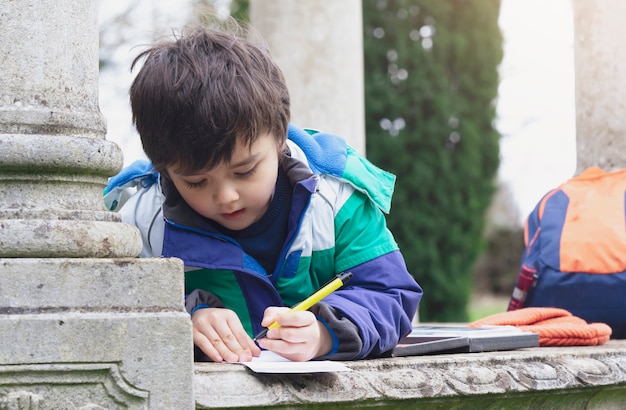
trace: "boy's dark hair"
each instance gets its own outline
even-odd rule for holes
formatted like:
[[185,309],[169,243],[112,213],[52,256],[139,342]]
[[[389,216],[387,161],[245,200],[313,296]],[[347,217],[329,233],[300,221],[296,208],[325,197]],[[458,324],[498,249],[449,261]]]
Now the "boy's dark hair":
[[261,133],[271,133],[280,144],[285,141],[290,114],[288,90],[282,73],[265,49],[235,35],[210,29],[195,29],[170,41],[155,45],[139,54],[132,63],[131,71],[140,60],[146,59],[130,88],[130,97],[133,121],[140,135],[144,150],[156,170],[164,172],[167,166],[177,166],[177,172],[190,173],[211,169],[223,161],[230,161],[237,139],[241,138],[246,145],[252,144]]

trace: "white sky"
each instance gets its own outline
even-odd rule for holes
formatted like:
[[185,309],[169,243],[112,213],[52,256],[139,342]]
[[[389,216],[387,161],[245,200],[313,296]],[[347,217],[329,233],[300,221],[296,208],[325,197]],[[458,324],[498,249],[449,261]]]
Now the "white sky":
[[[502,133],[500,179],[509,185],[522,218],[526,217],[543,194],[573,175],[576,161],[575,134],[574,75],[572,12],[569,0],[502,0],[500,22],[504,37],[504,58],[500,68],[501,80],[497,105],[498,118],[495,126]],[[130,24],[121,32],[112,33],[132,40],[131,44],[120,47],[114,53],[115,65],[102,71],[100,77],[100,108],[107,121],[107,139],[117,143],[123,148],[126,164],[144,156],[139,139],[131,123],[128,90],[132,77],[129,68],[132,58],[141,49],[134,46],[152,42],[158,35],[170,33],[157,33],[154,27],[181,27],[186,20],[185,8],[178,3],[167,0],[151,0],[128,16]],[[109,18],[127,7],[129,2],[120,0],[101,2],[100,23],[105,24]]]
[[500,147],[501,156],[500,179],[509,184],[520,211],[520,216],[524,219],[543,195],[549,190],[573,176],[576,164],[574,61],[573,42],[573,18],[570,0],[503,0],[499,22],[504,36],[504,58],[500,68],[501,79],[497,108],[498,116],[497,127],[502,135]]
[[[163,35],[170,35],[170,31],[163,32],[158,30],[169,30],[169,27],[178,28],[182,27],[187,21],[187,6],[181,6],[179,1],[162,0],[138,1],[116,0],[100,1],[99,20],[101,25],[105,25],[112,19],[129,10],[129,5],[138,4],[130,13],[124,16],[126,23],[113,30],[104,31],[111,38],[110,42],[115,43],[122,39],[126,41],[117,48],[111,58],[112,62],[110,66],[104,68],[100,73],[99,89],[100,97],[100,108],[107,121],[107,138],[121,146],[124,154],[124,164],[128,165],[137,159],[145,158],[139,137],[132,124],[128,92],[135,73],[130,73],[130,66],[134,57],[143,49],[142,45],[150,44]],[[107,43],[108,38],[101,38],[102,43]]]

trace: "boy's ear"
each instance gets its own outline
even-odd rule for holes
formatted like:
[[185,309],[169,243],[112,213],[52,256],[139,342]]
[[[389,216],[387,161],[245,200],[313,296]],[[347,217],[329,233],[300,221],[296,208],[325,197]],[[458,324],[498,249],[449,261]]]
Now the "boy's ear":
[[278,152],[279,156],[287,152],[288,151],[288,147],[286,141],[286,140],[278,144]]

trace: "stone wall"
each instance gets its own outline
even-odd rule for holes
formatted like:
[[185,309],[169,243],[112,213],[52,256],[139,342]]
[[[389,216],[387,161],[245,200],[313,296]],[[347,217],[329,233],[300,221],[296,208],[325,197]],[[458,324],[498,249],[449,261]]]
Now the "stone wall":
[[590,1],[586,0],[573,0],[574,17],[575,69],[577,156],[577,174],[591,166],[598,166],[608,171],[626,167],[626,110],[626,50],[621,42],[626,35],[626,27],[623,23],[626,15],[626,2],[619,0]]
[[105,122],[98,109],[98,37],[97,1],[47,0],[3,1],[0,16],[0,185],[0,377],[0,409],[35,409],[140,408],[187,409],[194,408],[191,321],[183,306],[183,264],[177,259],[136,259],[142,246],[137,228],[120,222],[117,215],[106,210],[101,196],[108,177],[120,171],[123,153],[116,145],[105,140]]
[[362,16],[360,0],[329,1],[325,0],[250,0],[250,17],[252,25],[268,42],[273,56],[283,71],[291,94],[292,120],[297,126],[312,128],[341,135],[359,152],[365,153],[365,131],[364,108]]

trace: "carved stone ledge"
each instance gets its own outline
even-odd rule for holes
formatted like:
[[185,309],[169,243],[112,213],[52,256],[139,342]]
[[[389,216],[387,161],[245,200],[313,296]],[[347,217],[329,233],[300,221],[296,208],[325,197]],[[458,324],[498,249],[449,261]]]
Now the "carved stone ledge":
[[234,364],[196,363],[195,380],[196,408],[243,407],[336,403],[383,402],[412,399],[426,399],[472,397],[488,394],[497,397],[509,394],[521,394],[578,389],[603,386],[613,386],[626,383],[626,341],[612,341],[602,346],[519,349],[515,351],[407,357],[345,362],[353,371],[349,372],[291,375],[255,374],[243,366]]
[[147,409],[149,404],[149,392],[136,388],[128,383],[122,376],[116,363],[75,363],[69,364],[52,363],[48,364],[24,365],[10,365],[0,366],[0,408],[29,410],[44,409],[108,409],[114,402],[116,408],[137,409]]

